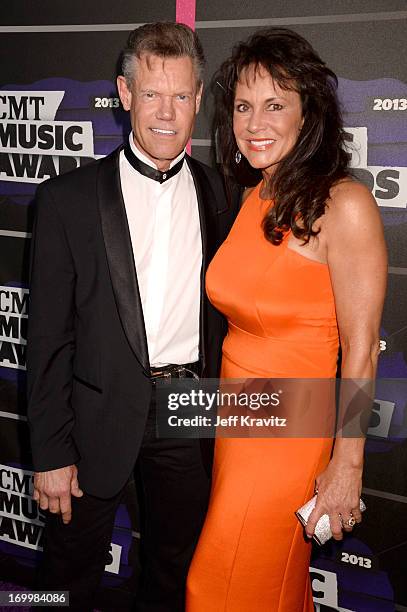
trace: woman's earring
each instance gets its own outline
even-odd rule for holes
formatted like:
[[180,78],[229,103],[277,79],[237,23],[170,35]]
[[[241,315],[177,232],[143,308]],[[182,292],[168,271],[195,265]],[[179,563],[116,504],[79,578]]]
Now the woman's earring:
[[239,149],[236,152],[235,156],[235,160],[236,164],[239,164],[242,158],[242,155]]

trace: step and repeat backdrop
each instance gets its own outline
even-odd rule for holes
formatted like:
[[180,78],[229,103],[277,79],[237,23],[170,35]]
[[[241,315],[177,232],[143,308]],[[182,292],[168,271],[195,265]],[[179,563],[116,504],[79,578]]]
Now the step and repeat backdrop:
[[[0,9],[0,259],[0,580],[31,589],[42,545],[43,514],[31,500],[32,470],[26,417],[25,378],[26,329],[29,312],[27,269],[34,192],[38,183],[110,153],[130,131],[128,118],[120,106],[115,86],[119,54],[131,29],[148,21],[179,20],[196,28],[207,56],[206,82],[235,43],[266,25],[288,26],[306,37],[338,76],[348,140],[353,143],[352,164],[356,175],[372,190],[382,213],[389,253],[388,289],[381,331],[381,354],[375,405],[367,443],[363,498],[368,508],[363,524],[340,543],[331,542],[314,550],[310,570],[316,611],[388,612],[407,609],[405,567],[407,552],[407,448],[406,441],[407,317],[407,66],[405,62],[407,15],[405,0],[279,0],[244,3],[239,0],[164,0],[158,3],[147,0],[99,0],[29,3],[18,0],[3,0]],[[139,539],[135,488],[131,484],[117,514],[99,602],[99,609],[126,609],[137,580]],[[214,164],[210,121],[212,101],[208,93],[192,141],[192,155],[203,161]]]

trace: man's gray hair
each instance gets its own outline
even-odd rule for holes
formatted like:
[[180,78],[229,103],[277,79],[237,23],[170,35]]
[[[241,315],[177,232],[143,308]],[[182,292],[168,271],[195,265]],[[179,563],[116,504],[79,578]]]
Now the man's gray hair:
[[131,87],[135,72],[135,58],[140,59],[143,54],[152,54],[164,58],[173,58],[190,57],[193,63],[196,79],[198,86],[202,83],[205,60],[202,46],[198,37],[192,29],[183,24],[171,22],[157,22],[144,25],[132,31],[129,36],[122,58],[122,73],[126,80],[127,86]]

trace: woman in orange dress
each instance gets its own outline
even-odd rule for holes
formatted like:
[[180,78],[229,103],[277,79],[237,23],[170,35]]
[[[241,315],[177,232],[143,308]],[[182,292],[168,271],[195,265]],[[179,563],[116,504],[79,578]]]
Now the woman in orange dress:
[[[288,29],[269,28],[235,47],[231,58],[223,64],[217,76],[220,98],[217,102],[218,132],[226,175],[244,176],[249,167],[258,172],[259,185],[244,194],[242,208],[229,235],[212,262],[207,273],[207,290],[212,303],[228,318],[228,333],[223,346],[222,378],[335,378],[339,344],[342,350],[341,377],[353,379],[374,379],[379,348],[379,327],[386,283],[386,255],[382,227],[376,203],[367,188],[351,179],[336,94],[337,80],[306,40]],[[309,575],[310,543],[294,513],[318,491],[317,503],[305,530],[309,539],[320,516],[328,513],[333,537],[339,540],[361,517],[359,506],[363,460],[363,438],[337,438],[334,447],[330,437],[278,438],[254,438],[216,437],[212,493],[207,517],[189,573],[187,592],[187,612],[312,612],[313,604]]]

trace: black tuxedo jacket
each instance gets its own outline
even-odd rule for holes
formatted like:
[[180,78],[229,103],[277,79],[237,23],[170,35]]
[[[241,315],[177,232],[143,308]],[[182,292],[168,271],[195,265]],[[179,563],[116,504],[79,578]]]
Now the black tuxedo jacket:
[[[34,467],[36,471],[45,471],[77,463],[80,484],[88,493],[103,497],[111,497],[126,483],[136,460],[142,439],[151,396],[147,342],[131,242],[119,176],[119,148],[103,159],[41,184],[37,192],[37,206],[32,241],[30,275],[30,315],[27,352],[28,386],[28,418],[30,426]],[[226,328],[225,320],[208,302],[204,289],[204,279],[207,266],[231,226],[236,211],[226,203],[221,179],[214,170],[187,156],[196,189],[201,227],[203,258],[201,282],[200,337],[200,355],[203,377],[218,376],[222,341]]]

